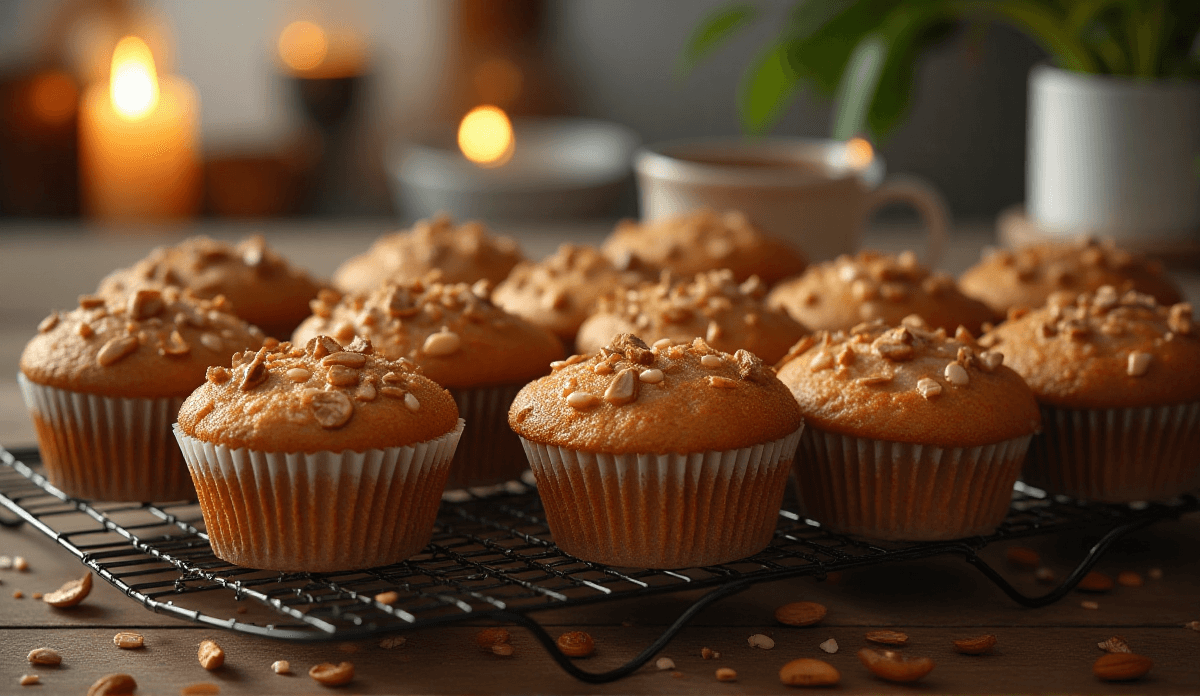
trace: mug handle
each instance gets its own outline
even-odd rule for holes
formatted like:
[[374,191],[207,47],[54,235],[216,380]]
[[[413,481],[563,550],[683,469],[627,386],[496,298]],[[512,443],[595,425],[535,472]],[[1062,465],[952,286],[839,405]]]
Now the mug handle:
[[907,204],[915,210],[923,221],[927,231],[925,262],[928,267],[935,267],[942,258],[948,239],[948,232],[950,224],[950,215],[944,199],[934,186],[918,176],[900,174],[888,176],[882,184],[869,194],[866,202],[864,221],[870,218],[876,210],[884,205],[895,203]]

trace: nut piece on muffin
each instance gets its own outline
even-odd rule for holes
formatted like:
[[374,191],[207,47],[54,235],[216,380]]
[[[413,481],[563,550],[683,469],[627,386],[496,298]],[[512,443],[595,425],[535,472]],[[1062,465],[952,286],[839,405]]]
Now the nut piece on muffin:
[[522,388],[509,412],[509,425],[523,439],[556,544],[581,559],[622,566],[670,568],[723,563],[757,553],[770,542],[802,423],[795,400],[769,367],[745,349],[732,354],[716,351],[699,338],[687,344],[651,347],[635,336],[623,333],[592,357],[576,356],[555,365],[553,373]]
[[230,301],[238,316],[261,329],[268,335],[285,339],[309,313],[308,306],[323,284],[312,279],[305,271],[291,266],[277,253],[269,248],[260,234],[241,239],[236,245],[202,236],[187,238],[175,246],[160,246],[129,268],[114,271],[101,281],[97,294],[122,296],[139,287],[162,289],[167,286],[184,287],[200,297],[210,299],[220,294]]
[[580,326],[594,310],[601,295],[613,289],[637,285],[654,277],[638,261],[637,257],[627,257],[624,267],[618,267],[593,247],[562,244],[555,253],[539,262],[524,261],[517,265],[503,282],[495,288],[491,299],[498,306],[553,332],[566,344],[573,343]]
[[998,316],[982,303],[962,295],[951,276],[929,270],[920,264],[912,251],[906,251],[896,256],[866,249],[854,256],[843,255],[834,260],[812,266],[802,276],[783,283],[773,289],[767,300],[768,305],[786,310],[794,318],[812,330],[845,331],[865,321],[882,320],[885,324],[896,325],[907,316],[917,314],[931,327],[954,331],[961,325],[977,333],[984,323],[996,320]]
[[457,226],[449,216],[442,214],[431,219],[419,220],[411,229],[380,236],[367,252],[344,262],[335,272],[332,282],[341,290],[351,292],[369,292],[386,281],[407,282],[428,277],[430,273],[436,271],[441,281],[448,283],[473,282],[484,278],[494,285],[502,281],[523,257],[517,243],[509,237],[492,234],[482,222],[472,221]]
[[1187,491],[1200,463],[1195,454],[1200,448],[1200,342],[1191,305],[1181,302],[1168,307],[1159,305],[1152,296],[1103,286],[1094,293],[1053,295],[1044,307],[1031,311],[1013,310],[1006,322],[980,340],[1004,352],[1010,364],[1032,388],[1041,405],[1046,426],[1043,435],[1033,441],[1024,479],[1033,485],[1073,497],[1116,502],[1168,499]]
[[82,296],[75,310],[51,313],[38,327],[38,334],[26,345],[21,358],[21,388],[35,425],[49,480],[71,496],[103,500],[158,501],[194,498],[194,490],[177,448],[171,440],[170,429],[183,398],[204,381],[208,366],[226,362],[236,351],[257,348],[264,342],[262,332],[235,316],[224,297],[206,301],[176,287],[139,289],[125,296]]
[[392,361],[375,353],[369,341],[358,339],[344,347],[329,336],[316,336],[302,348],[287,342],[233,355],[230,368],[215,366],[208,370],[207,380],[183,403],[175,433],[192,474],[214,554],[230,562],[254,568],[294,571],[348,570],[397,562],[421,550],[430,538],[440,496],[462,425],[455,403],[444,389],[425,377],[409,361]]
[[1165,273],[1161,264],[1120,249],[1109,242],[1083,237],[1076,240],[1044,243],[1013,250],[993,250],[960,277],[959,284],[964,293],[982,301],[998,313],[1006,315],[1009,309],[1021,307],[1028,309],[1042,307],[1054,292],[1094,292],[1102,286],[1109,285],[1122,292],[1130,289],[1153,295],[1160,304],[1169,305],[1182,300],[1179,289]]
[[525,383],[547,373],[551,362],[563,358],[563,346],[553,333],[498,308],[488,300],[483,282],[472,285],[415,281],[408,283],[386,283],[369,294],[350,294],[340,298],[335,291],[325,291],[313,305],[314,315],[297,329],[293,340],[299,345],[322,333],[347,343],[357,335],[370,339],[379,353],[392,359],[406,358],[421,368],[424,375],[450,390],[471,428],[460,446],[450,477],[450,487],[493,484],[518,477],[527,464],[519,441],[506,426],[506,414],[513,397]]
[[809,516],[838,531],[885,539],[928,540],[957,538],[988,533],[1003,520],[1030,440],[1041,422],[1033,394],[1018,374],[1003,365],[1003,354],[982,350],[964,328],[952,339],[940,328],[931,332],[916,315],[893,329],[878,321],[854,327],[848,332],[820,332],[799,342],[778,368],[779,378],[792,390],[808,425],[801,441],[796,470],[799,491]]
[[728,269],[700,273],[690,280],[674,280],[666,272],[658,283],[645,283],[635,288],[619,289],[601,298],[595,313],[581,326],[577,339],[578,351],[591,354],[606,345],[612,336],[622,333],[636,333],[652,344],[664,339],[676,343],[690,343],[693,338],[702,337],[715,349],[727,352],[745,349],[769,363],[777,362],[794,343],[807,333],[804,327],[781,310],[771,309],[764,303],[767,288],[755,275],[739,284]]
[[621,221],[603,245],[603,253],[620,266],[632,255],[650,265],[684,276],[725,268],[730,269],[738,282],[755,275],[769,285],[787,277],[801,273],[807,265],[807,260],[801,251],[787,242],[767,234],[751,223],[744,213],[737,211],[717,212],[710,209],[702,209],[690,213],[648,222]]

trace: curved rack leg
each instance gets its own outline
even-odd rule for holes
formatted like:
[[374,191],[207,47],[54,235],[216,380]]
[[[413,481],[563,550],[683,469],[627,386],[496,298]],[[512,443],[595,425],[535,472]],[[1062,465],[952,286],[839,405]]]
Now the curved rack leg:
[[1026,607],[1037,608],[1047,606],[1060,600],[1073,590],[1083,578],[1116,541],[1130,532],[1140,529],[1162,520],[1162,515],[1140,519],[1118,525],[1107,532],[1089,551],[1068,577],[1057,587],[1044,595],[1032,597],[1025,595],[1015,588],[999,573],[978,556],[973,548],[964,552],[965,560],[974,566],[1013,600]]
[[602,684],[618,680],[638,670],[657,654],[701,611],[712,603],[741,592],[751,586],[753,582],[743,580],[721,586],[709,592],[695,602],[685,611],[652,643],[635,657],[623,665],[605,672],[597,673],[582,670],[558,648],[556,641],[537,621],[522,613],[508,612],[492,613],[491,617],[512,622],[529,629],[558,665],[570,675],[581,681],[592,684]]

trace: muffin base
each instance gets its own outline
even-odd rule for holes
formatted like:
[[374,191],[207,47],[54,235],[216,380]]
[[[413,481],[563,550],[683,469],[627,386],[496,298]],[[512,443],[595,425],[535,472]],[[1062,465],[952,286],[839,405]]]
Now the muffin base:
[[460,419],[455,429],[439,438],[409,446],[353,452],[282,453],[230,448],[188,436],[176,426],[174,431],[194,480],[209,539],[216,556],[237,565],[268,570],[328,572],[373,567],[401,561],[425,548],[431,536],[444,483],[464,422]]
[[493,485],[516,479],[529,467],[518,436],[508,426],[508,412],[516,395],[525,384],[521,384],[469,389],[449,389],[457,405],[462,418],[470,424],[459,443],[446,485],[448,489]]
[[684,454],[612,454],[583,452],[521,439],[532,467],[554,541],[563,551],[580,559],[617,566],[667,569],[711,565],[735,561],[763,550],[772,539],[801,429],[786,437],[769,443],[734,450]]
[[85,499],[108,501],[167,501],[196,499],[196,493],[182,456],[171,434],[171,425],[177,417],[183,397],[171,397],[154,399],[110,397],[76,392],[38,384],[19,374],[18,379],[23,396],[35,427],[42,459],[49,481],[69,496]]
[[1025,482],[1049,492],[1081,499],[1118,503],[1167,500],[1189,491],[1195,485],[1200,463],[1200,401],[1194,403],[1155,407],[1076,410],[1042,406],[1044,434],[1034,439],[1022,476]]
[[885,540],[933,541],[953,539],[990,533],[1007,515],[1013,489],[1032,436],[1025,436],[986,446],[967,448],[946,448],[852,437],[809,427],[802,438],[795,468],[798,493],[807,515],[833,531]]

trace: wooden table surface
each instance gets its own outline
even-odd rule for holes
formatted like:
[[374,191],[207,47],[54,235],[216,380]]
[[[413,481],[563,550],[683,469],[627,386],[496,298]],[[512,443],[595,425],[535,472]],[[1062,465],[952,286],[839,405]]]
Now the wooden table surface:
[[[218,685],[222,694],[313,694],[330,692],[306,677],[307,668],[320,662],[353,661],[357,675],[343,693],[783,693],[777,674],[782,664],[799,657],[823,658],[842,672],[839,693],[1200,693],[1200,633],[1184,626],[1200,619],[1200,514],[1160,524],[1125,538],[1099,565],[1104,572],[1136,571],[1146,580],[1142,587],[1120,587],[1099,596],[1074,593],[1056,605],[1040,609],[1021,609],[961,559],[949,557],[849,571],[834,581],[788,580],[758,586],[706,609],[661,653],[675,661],[676,670],[658,671],[652,664],[618,683],[593,687],[566,676],[523,629],[513,628],[514,656],[500,657],[479,651],[472,638],[484,623],[468,623],[404,632],[404,645],[386,650],[375,640],[347,643],[296,644],[204,628],[148,612],[102,581],[80,607],[60,611],[30,598],[31,593],[51,591],[82,572],[79,563],[36,530],[0,528],[0,554],[28,559],[28,571],[0,570],[0,693],[81,694],[102,674],[125,671],[139,680],[138,694],[175,694],[197,682]],[[37,323],[50,309],[70,306],[110,269],[133,262],[165,237],[101,235],[62,227],[0,228],[0,441],[14,447],[34,440],[15,385],[17,357]],[[585,630],[595,638],[597,654],[580,665],[597,672],[626,662],[663,631],[699,594],[689,592],[540,613],[536,616],[550,631]],[[386,222],[267,224],[267,240],[295,261],[324,274],[390,226]],[[901,629],[911,637],[904,653],[934,658],[938,667],[917,686],[892,685],[872,677],[855,657],[866,631],[881,628]],[[1093,677],[1090,666],[1102,654],[1095,644],[1116,634],[1124,637],[1136,652],[1155,660],[1149,676],[1133,684],[1108,684]],[[1099,532],[1085,531],[1025,541],[1061,576],[1077,563]],[[520,236],[529,256],[547,254],[561,238],[593,243],[604,234],[607,224],[527,227]],[[771,613],[780,604],[803,599],[828,606],[828,617],[816,627],[793,628],[776,625]],[[943,267],[956,273],[971,263],[990,234],[985,225],[960,229]],[[982,555],[1027,594],[1045,592],[1030,572],[1005,565],[1003,544],[987,548]],[[995,653],[975,658],[953,653],[951,640],[987,633],[998,636]],[[216,639],[228,654],[224,668],[207,673],[196,660],[196,645],[205,638]],[[911,246],[915,238],[906,231],[885,231],[868,236],[868,245],[894,250]],[[35,667],[25,662],[28,651],[51,646],[64,656],[59,667]],[[111,637],[120,629],[143,633],[147,647],[133,652],[115,648]],[[253,229],[222,225],[192,230],[230,239]],[[751,649],[745,639],[758,632],[774,638],[774,650]],[[1193,302],[1200,296],[1200,274],[1180,275]],[[713,674],[719,666],[737,671],[737,682],[718,682]],[[292,676],[275,675],[269,665],[281,659],[291,662]],[[22,674],[39,674],[39,686],[18,687]],[[817,646],[832,637],[841,648],[830,656]],[[245,619],[271,621],[264,609],[251,608]],[[704,646],[721,653],[719,660],[701,659]],[[1151,569],[1161,569],[1161,580],[1149,579]],[[1098,609],[1082,608],[1083,600],[1096,601]],[[227,599],[212,597],[215,610]]]

